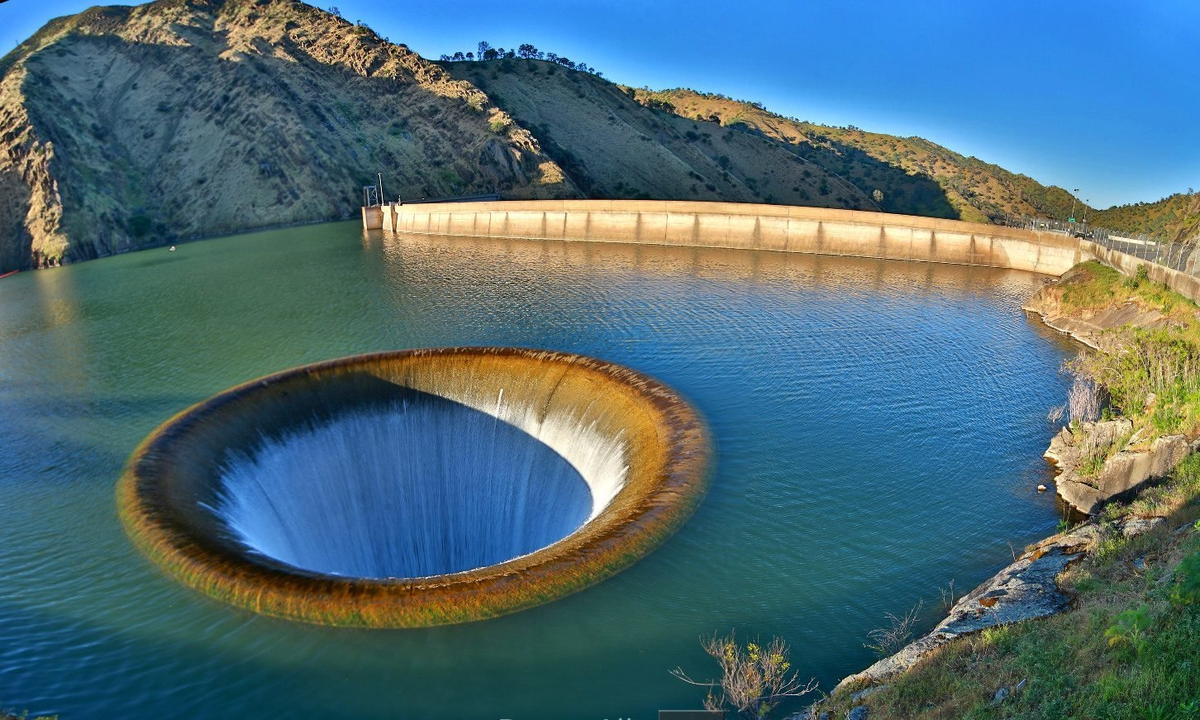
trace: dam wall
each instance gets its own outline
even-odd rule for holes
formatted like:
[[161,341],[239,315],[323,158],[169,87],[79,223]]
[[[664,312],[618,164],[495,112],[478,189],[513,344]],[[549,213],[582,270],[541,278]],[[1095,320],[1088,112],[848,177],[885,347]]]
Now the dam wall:
[[1146,265],[1149,280],[1161,283],[1195,302],[1200,303],[1200,278],[1185,273],[1088,240],[1082,240],[1079,247],[1090,256],[1128,276],[1134,276],[1139,266]]
[[644,244],[762,250],[1008,268],[1058,276],[1080,262],[1098,257],[1075,239],[1059,234],[992,225],[886,213],[756,204],[709,202],[611,200],[559,200],[387,205],[377,208],[381,215],[377,226],[385,231],[453,236]]

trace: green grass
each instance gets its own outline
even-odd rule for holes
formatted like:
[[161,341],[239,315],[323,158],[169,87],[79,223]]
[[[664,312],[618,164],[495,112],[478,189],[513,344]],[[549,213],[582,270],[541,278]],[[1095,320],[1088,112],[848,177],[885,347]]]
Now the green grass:
[[[876,718],[1200,718],[1200,495],[1200,455],[1193,455],[1177,468],[1171,480],[1146,492],[1129,506],[1112,506],[1101,519],[1101,533],[1095,553],[1065,572],[1061,584],[1076,595],[1076,608],[1067,614],[988,630],[948,645],[864,702]],[[1156,512],[1169,518],[1165,526],[1133,539],[1125,538],[1113,524],[1118,518]],[[841,717],[854,704],[844,695],[825,701],[832,717]],[[999,687],[1013,688],[1024,679],[1024,689],[996,705],[993,700]]]
[[[864,701],[874,718],[1200,718],[1200,454],[1193,454],[1174,470],[1168,481],[1142,491],[1129,505],[1109,504],[1097,518],[1098,532],[1087,557],[1060,575],[1059,584],[1076,598],[1072,612],[988,630],[949,644]],[[1084,351],[1069,367],[1106,389],[1112,403],[1109,413],[1129,417],[1140,445],[1165,434],[1200,435],[1200,311],[1194,303],[1139,273],[1131,279],[1095,262],[1078,266],[1066,281],[1050,289],[1067,312],[1101,310],[1133,302],[1143,310],[1158,310],[1168,321],[1158,328],[1123,328],[1105,333],[1100,340],[1106,351]],[[1079,469],[1083,475],[1099,473],[1105,460],[1129,442],[1125,436],[1111,446],[1092,448]],[[1125,538],[1120,523],[1133,517],[1164,517],[1165,524],[1135,538]],[[853,704],[846,692],[824,702],[832,717],[842,717]],[[1015,687],[1024,680],[1025,685],[1002,702],[994,701],[998,689]]]
[[1157,311],[1166,321],[1158,327],[1127,327],[1106,331],[1100,338],[1107,351],[1084,351],[1069,365],[1071,369],[1106,389],[1115,412],[1130,419],[1145,443],[1159,436],[1181,433],[1192,435],[1200,434],[1200,311],[1194,303],[1163,285],[1149,280],[1143,270],[1131,279],[1099,263],[1089,262],[1076,267],[1068,279],[1054,289],[1064,310],[1077,314],[1135,303],[1142,311]]
[[1127,297],[1122,291],[1122,275],[1116,270],[1095,262],[1088,262],[1077,267],[1076,271],[1080,273],[1081,282],[1065,284],[1061,286],[1061,302],[1064,307],[1072,310],[1097,309],[1109,306],[1119,299]]

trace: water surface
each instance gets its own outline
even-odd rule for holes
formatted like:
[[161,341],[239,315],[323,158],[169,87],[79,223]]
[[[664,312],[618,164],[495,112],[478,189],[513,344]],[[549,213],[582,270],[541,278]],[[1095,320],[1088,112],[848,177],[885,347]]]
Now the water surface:
[[[1054,531],[1054,498],[1035,493],[1047,472],[1040,455],[1052,433],[1044,414],[1066,394],[1057,367],[1072,348],[1026,319],[1018,307],[1043,280],[1021,272],[737,251],[364,235],[353,222],[251,234],[138,253],[0,280],[0,577],[0,704],[71,716],[229,717],[653,718],[658,707],[698,707],[702,693],[667,674],[676,665],[705,678],[713,669],[699,648],[699,636],[735,628],[741,636],[780,635],[793,646],[793,663],[826,687],[873,660],[862,644],[870,630],[924,598],[931,626],[944,585],[966,591],[1011,559],[1012,549]],[[580,594],[494,621],[416,631],[361,631],[320,628],[255,616],[190,592],[164,576],[131,547],[116,520],[112,488],[125,458],[153,427],[190,404],[243,381],[296,365],[356,353],[428,346],[512,344],[590,354],[650,373],[690,398],[713,426],[718,455],[713,486],[704,504],[681,532],[632,568]]]

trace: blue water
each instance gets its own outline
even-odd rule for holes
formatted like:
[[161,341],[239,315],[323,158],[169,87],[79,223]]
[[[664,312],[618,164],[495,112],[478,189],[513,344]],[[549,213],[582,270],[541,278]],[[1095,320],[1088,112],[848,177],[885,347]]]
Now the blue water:
[[[780,635],[792,645],[794,665],[826,687],[874,659],[863,645],[870,630],[925,598],[925,628],[937,620],[941,586],[967,590],[1012,559],[1012,550],[1055,530],[1055,500],[1034,490],[1048,475],[1040,455],[1053,432],[1044,414],[1066,394],[1058,366],[1073,350],[1018,310],[1042,279],[1013,271],[729,251],[368,235],[345,223],[243,235],[133,254],[0,280],[0,603],[0,705],[65,717],[227,717],[653,718],[658,708],[699,707],[703,692],[668,675],[676,665],[701,678],[714,671],[698,638],[735,628],[741,637]],[[256,616],[197,595],[167,578],[133,549],[117,523],[112,488],[127,455],[157,424],[190,404],[243,381],[299,364],[368,351],[462,344],[541,347],[590,354],[647,372],[679,390],[708,418],[717,443],[716,473],[710,494],[688,525],[645,559],[593,588],[529,611],[486,622],[416,631],[338,631]]]

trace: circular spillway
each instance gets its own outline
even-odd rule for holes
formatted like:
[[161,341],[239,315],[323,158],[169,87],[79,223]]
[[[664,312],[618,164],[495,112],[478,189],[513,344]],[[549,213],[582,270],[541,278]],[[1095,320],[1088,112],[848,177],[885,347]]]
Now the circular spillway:
[[589,586],[627,567],[667,538],[691,515],[706,490],[710,441],[699,416],[667,386],[625,367],[578,355],[509,348],[451,348],[358,356],[296,368],[231,389],[182,412],[152,433],[133,454],[117,487],[119,515],[133,542],[172,577],[215,598],[265,614],[321,624],[379,627],[417,627],[484,619],[538,605]]

